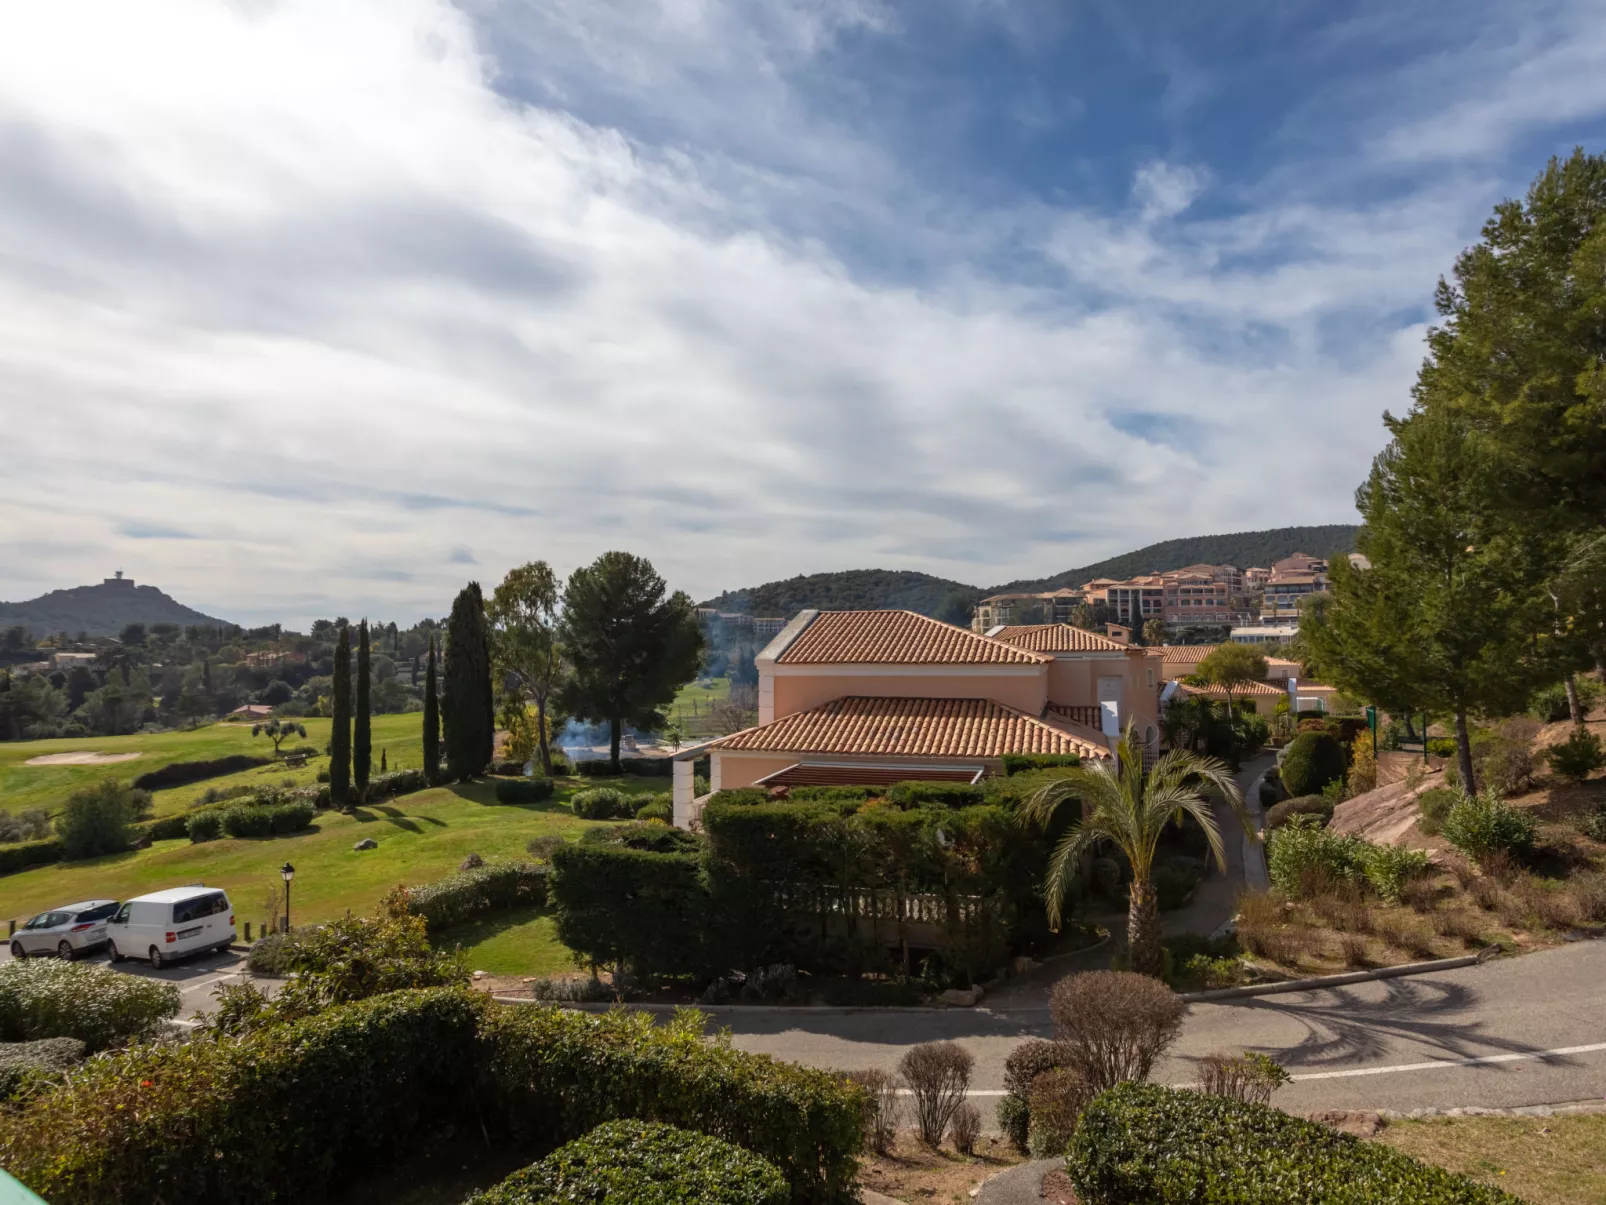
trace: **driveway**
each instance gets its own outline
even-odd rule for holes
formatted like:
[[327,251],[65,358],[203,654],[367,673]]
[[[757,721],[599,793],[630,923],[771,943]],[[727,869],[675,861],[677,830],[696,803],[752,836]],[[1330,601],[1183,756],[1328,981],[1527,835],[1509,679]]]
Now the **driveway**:
[[[245,958],[243,954],[210,952],[189,958],[173,966],[154,971],[144,962],[127,960],[111,968],[120,972],[177,984],[182,997],[181,1018],[190,1019],[216,1007],[216,990],[228,983],[241,981],[245,976]],[[83,957],[79,961],[111,966],[103,951]],[[0,963],[12,961],[9,946],[0,948]]]

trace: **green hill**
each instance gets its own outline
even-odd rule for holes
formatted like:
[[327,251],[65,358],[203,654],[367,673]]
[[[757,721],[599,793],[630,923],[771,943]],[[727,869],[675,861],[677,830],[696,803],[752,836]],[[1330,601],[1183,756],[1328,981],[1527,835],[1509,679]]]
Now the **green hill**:
[[0,602],[0,630],[20,625],[37,638],[63,631],[74,636],[83,631],[92,636],[116,636],[129,623],[174,623],[179,625],[230,626],[229,624],[179,603],[154,586],[138,586],[126,579],[109,579],[101,584],[52,591],[32,600],[14,603]]
[[699,605],[760,616],[789,616],[804,608],[843,610],[897,608],[934,616],[951,594],[963,594],[967,610],[978,593],[974,587],[915,571],[852,570],[803,576],[724,593]]

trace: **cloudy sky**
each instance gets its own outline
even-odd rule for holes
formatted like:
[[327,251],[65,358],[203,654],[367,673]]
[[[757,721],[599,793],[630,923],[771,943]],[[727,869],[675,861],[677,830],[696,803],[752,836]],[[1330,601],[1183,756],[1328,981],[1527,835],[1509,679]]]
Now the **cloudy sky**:
[[0,599],[101,579],[117,566],[205,610],[249,623],[363,613],[402,620],[442,612],[467,577],[493,584],[512,563],[545,557],[563,572],[611,547],[640,552],[694,597],[801,572],[857,567],[917,568],[981,585],[1062,569],[1170,536],[1352,519],[1352,490],[1381,442],[1380,412],[1406,406],[1435,284],[1499,198],[1519,193],[1550,154],[1606,143],[1606,6],[1579,3],[1031,0],[148,0],[10,5],[0,28]]

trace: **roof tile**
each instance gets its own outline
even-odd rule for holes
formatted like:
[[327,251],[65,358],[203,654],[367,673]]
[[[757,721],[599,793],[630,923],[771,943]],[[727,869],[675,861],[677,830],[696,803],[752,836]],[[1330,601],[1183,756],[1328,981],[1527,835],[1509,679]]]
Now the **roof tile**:
[[776,661],[785,664],[1037,664],[1049,659],[909,611],[884,610],[876,611],[823,611],[783,651]]
[[992,638],[1020,648],[1043,653],[1062,652],[1113,651],[1130,652],[1134,647],[1093,632],[1067,624],[1008,625],[993,634]]

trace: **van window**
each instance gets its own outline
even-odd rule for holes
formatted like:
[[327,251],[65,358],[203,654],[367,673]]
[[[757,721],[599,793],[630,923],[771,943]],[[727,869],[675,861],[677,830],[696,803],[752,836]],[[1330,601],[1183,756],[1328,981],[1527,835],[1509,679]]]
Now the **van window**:
[[117,911],[111,923],[120,924],[125,924],[129,923],[129,917],[131,909],[131,904],[125,902]]
[[205,895],[193,897],[176,903],[173,910],[173,922],[178,925],[228,911],[227,897],[221,891]]

